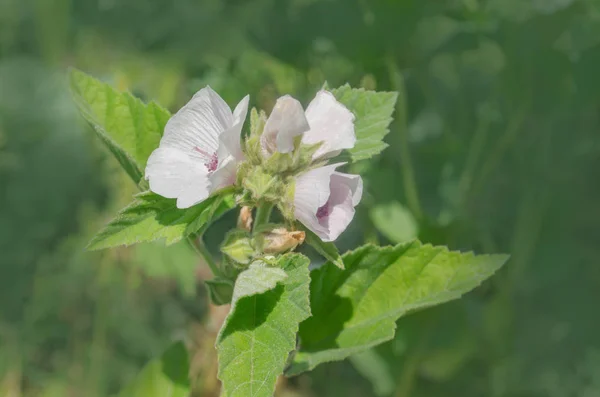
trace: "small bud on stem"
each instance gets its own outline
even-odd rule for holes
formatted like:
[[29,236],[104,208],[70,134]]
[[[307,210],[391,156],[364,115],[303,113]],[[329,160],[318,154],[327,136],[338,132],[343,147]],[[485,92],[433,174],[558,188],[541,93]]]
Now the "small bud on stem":
[[247,231],[251,231],[253,221],[251,208],[248,206],[243,206],[240,211],[239,217],[238,218],[237,227],[240,229]]
[[263,252],[267,254],[277,254],[292,250],[303,243],[305,239],[305,231],[289,231],[284,228],[276,228],[264,234]]

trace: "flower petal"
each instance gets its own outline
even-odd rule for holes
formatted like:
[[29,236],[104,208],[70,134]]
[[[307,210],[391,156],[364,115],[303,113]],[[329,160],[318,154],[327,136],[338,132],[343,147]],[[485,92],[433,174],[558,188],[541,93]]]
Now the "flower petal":
[[207,86],[196,93],[193,98],[170,119],[165,127],[165,131],[159,147],[173,148],[178,149],[204,163],[210,161],[212,155],[219,149],[219,137],[222,132],[232,127],[234,119],[229,107],[217,93]]
[[177,149],[171,148],[158,148],[149,157],[145,173],[150,185],[150,190],[166,198],[178,198],[177,204],[178,208],[187,208],[205,199],[209,194],[209,188],[208,173],[206,168],[202,163],[192,159],[188,154]]
[[223,158],[226,152],[238,160],[242,160],[244,157],[241,147],[240,138],[243,125],[247,115],[249,99],[249,95],[247,95],[237,105],[233,113],[233,124],[230,128],[226,130],[220,135],[219,158]]
[[336,172],[331,175],[330,190],[330,196],[327,203],[327,216],[319,220],[320,225],[326,227],[328,233],[325,241],[335,241],[343,231],[348,227],[354,216],[355,212],[354,208],[360,201],[363,189],[361,176]]
[[237,170],[237,163],[236,159],[232,156],[228,156],[219,166],[219,168],[212,173],[209,177],[210,185],[210,189],[211,193],[215,191],[231,185],[235,183]]
[[320,225],[317,216],[318,209],[327,203],[330,195],[330,185],[331,177],[334,173],[336,168],[345,163],[338,163],[332,165],[316,168],[298,176],[295,181],[294,202],[295,217],[307,227],[321,238],[327,238],[328,231],[325,226]]
[[263,133],[261,137],[261,144],[264,150],[267,154],[271,154],[276,151],[282,153],[290,153],[294,148],[294,138],[301,135],[310,128],[302,106],[299,101],[288,95],[278,99],[265,125]]
[[358,175],[342,173],[338,172],[334,172],[332,176],[332,184],[338,185],[339,184],[343,184],[347,185],[350,190],[352,194],[352,202],[353,206],[357,206],[362,198],[363,190],[363,183],[362,178]]
[[309,105],[306,111],[306,117],[311,128],[304,133],[302,141],[307,144],[314,144],[319,142],[323,142],[321,146],[312,157],[317,158],[325,156],[330,157],[337,155],[343,149],[349,149],[355,146],[356,140],[354,128],[354,122],[355,116],[328,91],[320,90]]

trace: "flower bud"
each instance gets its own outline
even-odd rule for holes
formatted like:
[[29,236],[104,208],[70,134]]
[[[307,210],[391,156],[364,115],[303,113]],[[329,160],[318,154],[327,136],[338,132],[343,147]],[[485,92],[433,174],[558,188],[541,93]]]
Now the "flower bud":
[[239,230],[234,230],[227,235],[221,247],[221,252],[226,255],[235,262],[244,265],[248,265],[255,255],[255,251],[253,247],[252,241],[247,231],[237,229]]
[[305,231],[289,231],[284,228],[277,228],[267,232],[263,233],[261,237],[262,239],[262,251],[267,254],[276,254],[281,253],[295,249],[299,245],[303,243],[305,239]]
[[240,212],[237,223],[237,227],[242,230],[249,231],[251,231],[252,223],[253,221],[251,209],[249,206],[243,206],[240,211]]

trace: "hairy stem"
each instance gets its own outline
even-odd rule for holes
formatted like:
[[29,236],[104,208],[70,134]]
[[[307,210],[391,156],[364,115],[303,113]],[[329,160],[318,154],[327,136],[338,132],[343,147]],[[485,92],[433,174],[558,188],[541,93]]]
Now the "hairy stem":
[[273,207],[272,203],[265,202],[261,202],[257,208],[256,214],[254,222],[254,229],[269,222],[270,217]]

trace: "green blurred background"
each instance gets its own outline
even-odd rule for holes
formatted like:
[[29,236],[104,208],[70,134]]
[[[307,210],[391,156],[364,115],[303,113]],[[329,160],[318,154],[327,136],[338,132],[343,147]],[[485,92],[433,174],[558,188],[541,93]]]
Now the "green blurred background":
[[[307,102],[325,80],[333,87],[347,82],[364,88],[402,92],[384,154],[352,167],[365,178],[366,192],[353,225],[338,241],[343,251],[366,241],[394,243],[415,237],[454,249],[511,253],[512,259],[500,273],[464,299],[400,319],[396,339],[346,362],[324,365],[309,374],[280,383],[277,396],[505,396],[600,397],[600,181],[600,4],[595,0],[121,0],[0,0],[0,397],[100,397],[114,395],[151,358],[161,353],[173,340],[185,337],[193,353],[192,372],[197,396],[217,396],[213,339],[223,312],[209,307],[201,281],[209,275],[186,245],[164,248],[159,244],[88,253],[83,250],[91,235],[131,198],[136,189],[77,114],[66,86],[66,70],[71,65],[175,111],[197,90],[208,83],[232,105],[249,92],[254,106],[269,110],[279,95],[290,93]],[[207,237],[213,249],[236,216],[231,214],[212,229]]]

